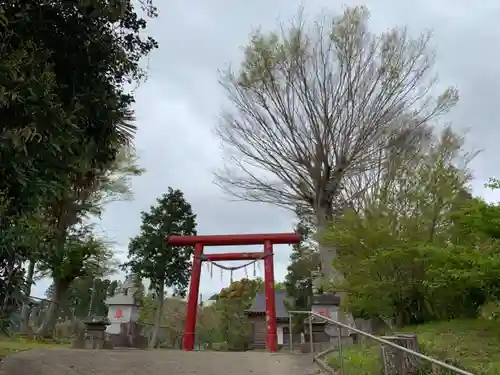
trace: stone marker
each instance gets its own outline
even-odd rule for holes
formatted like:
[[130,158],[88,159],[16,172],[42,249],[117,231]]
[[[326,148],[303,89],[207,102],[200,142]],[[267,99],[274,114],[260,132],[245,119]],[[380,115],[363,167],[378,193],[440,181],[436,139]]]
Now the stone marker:
[[73,341],[72,346],[73,348],[94,350],[97,349],[113,349],[114,346],[110,342],[107,338],[105,333],[106,327],[110,324],[109,320],[105,317],[97,316],[88,316],[83,322],[85,328],[84,329],[83,335],[78,335],[76,339]]
[[115,346],[120,347],[146,348],[148,342],[147,338],[141,335],[141,327],[138,322],[140,302],[137,295],[138,286],[141,282],[140,278],[134,274],[129,274],[124,282],[113,297],[108,298],[105,302],[108,307],[108,318],[110,323],[106,329],[106,333],[109,335]]

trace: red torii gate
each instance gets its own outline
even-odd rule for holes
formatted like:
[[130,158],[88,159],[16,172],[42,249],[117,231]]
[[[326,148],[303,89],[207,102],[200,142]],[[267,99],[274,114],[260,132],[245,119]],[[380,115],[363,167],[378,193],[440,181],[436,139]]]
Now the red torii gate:
[[[192,274],[189,289],[186,321],[183,342],[183,350],[190,351],[194,350],[195,333],[200,277],[203,261],[231,261],[264,259],[265,281],[266,315],[267,326],[266,341],[267,352],[277,352],[276,314],[275,309],[273,244],[295,244],[300,242],[300,235],[296,233],[278,233],[276,234],[255,234],[221,235],[183,236],[170,236],[167,241],[170,245],[187,246],[195,245],[192,269]],[[204,254],[204,246],[233,246],[236,245],[264,245],[264,252],[259,252]]]

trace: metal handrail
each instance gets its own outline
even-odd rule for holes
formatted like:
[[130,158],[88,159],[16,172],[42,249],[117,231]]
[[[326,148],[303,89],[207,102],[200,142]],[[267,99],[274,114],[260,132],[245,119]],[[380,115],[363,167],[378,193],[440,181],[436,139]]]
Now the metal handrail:
[[[324,316],[310,311],[289,311],[290,323],[291,325],[291,314],[306,314],[311,317],[315,317],[341,328],[347,329],[360,335],[371,339],[380,343],[402,351],[412,355],[423,360],[434,364],[438,366],[454,372],[461,375],[475,375],[472,373],[431,357],[425,355],[394,343],[377,336],[371,334]],[[311,352],[313,348],[312,337],[312,329],[310,329]],[[312,325],[312,319],[310,319],[310,326]],[[340,346],[340,339],[339,344]]]

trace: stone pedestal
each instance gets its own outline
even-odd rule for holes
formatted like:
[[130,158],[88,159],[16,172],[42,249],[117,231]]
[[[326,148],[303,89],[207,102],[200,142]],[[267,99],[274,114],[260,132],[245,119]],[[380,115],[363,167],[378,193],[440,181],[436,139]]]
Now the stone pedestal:
[[[346,313],[342,312],[340,309],[341,298],[338,294],[326,292],[319,294],[314,294],[312,300],[312,312],[326,317],[327,318],[349,325],[353,325],[353,322],[350,321]],[[342,337],[350,336],[350,331],[344,328],[340,328],[334,324],[330,324],[326,321],[321,322],[321,318],[314,318],[313,323],[319,324],[323,323],[325,328],[324,332],[334,340],[340,335]]]
[[126,347],[131,348],[146,349],[148,346],[148,338],[141,334],[141,326],[136,323],[123,323],[120,327],[120,333],[110,335],[111,339],[116,347]]
[[113,345],[107,340],[105,332],[108,325],[110,324],[108,319],[104,317],[87,317],[83,322],[85,326],[83,336],[76,339],[73,343],[73,348],[88,349],[92,350],[99,349],[112,349]]

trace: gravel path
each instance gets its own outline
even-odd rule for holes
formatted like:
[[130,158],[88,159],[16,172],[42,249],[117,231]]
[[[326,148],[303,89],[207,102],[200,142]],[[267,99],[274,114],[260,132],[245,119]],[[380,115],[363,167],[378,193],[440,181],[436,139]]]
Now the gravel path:
[[167,375],[189,375],[193,374],[208,375],[301,375],[319,374],[319,370],[310,362],[310,356],[281,354],[272,354],[260,352],[187,352],[171,350],[105,350],[95,351],[68,349],[35,349],[7,357],[0,367],[0,375]]

